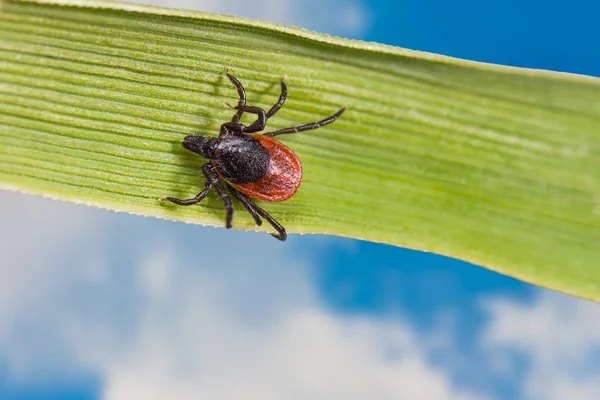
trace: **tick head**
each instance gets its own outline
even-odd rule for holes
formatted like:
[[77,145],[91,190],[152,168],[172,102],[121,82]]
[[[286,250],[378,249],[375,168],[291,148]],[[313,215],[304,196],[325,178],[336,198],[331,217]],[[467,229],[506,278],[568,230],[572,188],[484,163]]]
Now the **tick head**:
[[209,159],[213,159],[214,157],[215,150],[218,144],[218,139],[213,137],[197,135],[191,135],[185,137],[182,144],[184,148],[188,149],[188,150],[200,155],[205,158]]

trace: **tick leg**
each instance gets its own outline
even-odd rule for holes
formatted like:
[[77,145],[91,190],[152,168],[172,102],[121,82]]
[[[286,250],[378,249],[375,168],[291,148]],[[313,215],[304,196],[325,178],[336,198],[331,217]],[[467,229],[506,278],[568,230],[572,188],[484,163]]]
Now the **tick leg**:
[[336,120],[342,115],[346,108],[343,108],[330,117],[313,123],[302,125],[297,127],[287,128],[276,131],[264,133],[265,136],[273,137],[278,135],[285,134],[290,134],[298,132],[316,129],[321,127],[332,123]]
[[[228,67],[226,70],[226,74],[228,78],[234,85],[238,91],[239,99],[237,107],[236,105],[237,112],[233,117],[230,123],[223,124],[221,127],[219,136],[224,135],[228,131],[242,133],[254,133],[264,130],[266,126],[266,121],[281,109],[287,97],[288,90],[283,78],[280,83],[281,89],[281,94],[276,104],[272,106],[270,110],[266,113],[262,108],[256,107],[246,106],[246,93],[244,88],[240,81],[228,72]],[[252,113],[258,115],[257,121],[248,126],[239,123],[240,119],[244,112]]]
[[256,204],[252,203],[253,206],[258,214],[269,222],[278,233],[279,234],[270,234],[274,237],[281,241],[285,241],[287,238],[287,234],[285,228],[280,224],[269,214],[264,210]]
[[228,132],[244,133],[246,128],[248,128],[246,126],[240,123],[236,122],[229,122],[221,125],[220,129],[219,136],[220,137],[227,133]]
[[202,168],[204,174],[207,180],[207,184],[209,184],[215,188],[222,199],[226,210],[226,229],[230,229],[232,227],[232,223],[234,208],[231,200],[224,188],[222,184],[219,182],[217,173],[215,172],[211,163],[210,162],[203,165]]
[[259,216],[264,218],[277,230],[278,234],[272,234],[272,236],[284,242],[287,238],[287,234],[285,228],[280,224],[269,214],[264,210],[253,202],[250,197],[238,191],[234,188],[231,185],[227,184],[228,187],[233,196],[234,196],[245,206],[248,211],[253,217],[259,227],[262,223]]
[[[208,170],[212,167],[211,163],[207,163],[202,166],[203,172],[207,179],[205,185],[205,189],[201,192],[194,198],[190,199],[183,199],[168,197],[160,200],[163,201],[167,201],[183,206],[188,206],[196,204],[202,201],[209,193],[211,189],[215,186],[215,180],[207,174],[207,170]],[[215,174],[210,171],[209,174]]]
[[261,107],[247,106],[246,105],[240,106],[239,105],[234,108],[247,112],[258,115],[258,119],[252,125],[248,126],[242,124],[238,122],[228,122],[221,125],[219,136],[222,136],[228,132],[247,133],[254,133],[265,129],[266,123],[266,113]]
[[[285,83],[283,78],[280,83],[281,87],[281,93],[279,98],[276,104],[272,106],[272,108],[266,113],[266,117],[267,121],[270,118],[281,109],[287,97],[287,93],[288,93],[286,84]],[[252,124],[247,128],[252,129],[254,129],[254,126],[259,124],[259,119]]]
[[160,201],[167,201],[183,206],[188,206],[196,204],[202,201],[208,194],[212,188],[212,185],[207,182],[204,190],[198,194],[195,198],[185,200],[171,197],[166,197]]
[[250,202],[248,197],[242,194],[230,185],[228,184],[226,185],[230,192],[236,199],[242,203],[254,219],[256,225],[260,226],[262,225],[262,221],[260,217],[256,211],[253,207],[254,205]]
[[[287,239],[287,234],[285,228],[280,224],[269,214],[264,210],[253,202],[250,197],[240,192],[236,191],[238,196],[236,196],[254,217],[255,213],[266,219],[273,227],[279,234],[270,234],[279,240],[284,241]],[[254,211],[249,211],[251,207]],[[256,216],[255,219],[256,222]]]
[[279,98],[276,104],[272,106],[272,107],[267,113],[266,118],[268,119],[270,118],[281,109],[282,105],[283,106],[288,94],[287,87],[283,78],[280,83],[281,89],[281,93]]
[[[236,88],[238,92],[239,99],[238,106],[244,106],[246,103],[246,93],[244,88],[240,81],[228,72],[228,68],[226,68],[226,74],[228,78],[233,84]],[[239,108],[237,112],[232,118],[231,122],[235,123],[239,122],[244,111]]]
[[241,105],[234,107],[239,110],[253,114],[257,114],[258,118],[254,123],[249,126],[244,126],[242,133],[253,133],[258,132],[264,130],[266,126],[267,116],[266,112],[262,108],[253,106]]

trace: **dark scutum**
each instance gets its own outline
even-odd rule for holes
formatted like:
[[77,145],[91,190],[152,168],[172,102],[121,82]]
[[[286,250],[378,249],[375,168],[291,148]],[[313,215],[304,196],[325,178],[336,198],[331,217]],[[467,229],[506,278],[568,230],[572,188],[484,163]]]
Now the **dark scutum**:
[[268,150],[262,146],[262,144],[251,136],[244,134],[233,133],[222,136],[214,155],[214,165],[224,179],[234,184],[241,184],[255,182],[261,179],[268,171],[270,160],[270,156]]

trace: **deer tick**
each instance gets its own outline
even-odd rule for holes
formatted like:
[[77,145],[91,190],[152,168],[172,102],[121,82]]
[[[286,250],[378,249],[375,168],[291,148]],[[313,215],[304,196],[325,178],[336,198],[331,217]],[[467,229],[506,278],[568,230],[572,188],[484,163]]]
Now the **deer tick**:
[[[281,94],[276,104],[267,112],[263,108],[247,105],[245,89],[238,79],[231,75],[226,68],[226,75],[236,88],[239,96],[238,105],[233,108],[237,110],[231,121],[221,124],[218,138],[200,135],[190,135],[185,137],[182,143],[183,147],[190,151],[210,160],[201,167],[206,179],[205,188],[194,198],[185,200],[171,197],[162,199],[185,207],[201,202],[214,187],[222,199],[226,210],[226,228],[231,229],[234,209],[232,202],[227,192],[243,204],[258,226],[262,225],[261,217],[267,220],[277,232],[271,236],[283,241],[288,237],[285,228],[269,214],[251,200],[258,199],[270,202],[279,202],[287,200],[293,196],[299,188],[302,178],[302,165],[297,155],[289,148],[274,138],[275,136],[316,129],[332,123],[344,113],[345,107],[328,118],[312,123],[260,134],[265,129],[267,120],[275,115],[282,107],[286,99],[288,91],[284,79],[280,80]],[[239,122],[244,112],[257,115],[257,120],[248,126]],[[220,179],[224,181],[225,185],[221,184]]]

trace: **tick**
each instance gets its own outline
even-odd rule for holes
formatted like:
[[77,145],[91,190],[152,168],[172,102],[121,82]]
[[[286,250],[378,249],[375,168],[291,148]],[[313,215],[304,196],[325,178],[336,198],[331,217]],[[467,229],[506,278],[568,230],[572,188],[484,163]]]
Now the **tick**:
[[[287,239],[286,229],[269,214],[251,200],[258,199],[270,202],[282,202],[292,197],[299,188],[302,178],[302,165],[297,155],[289,148],[274,138],[275,136],[316,129],[332,123],[342,115],[344,108],[328,118],[312,123],[260,134],[265,129],[267,120],[278,112],[286,100],[288,91],[284,79],[280,80],[281,94],[276,104],[267,112],[262,108],[246,105],[246,92],[239,80],[230,74],[226,68],[227,77],[237,89],[239,100],[232,120],[221,125],[218,138],[200,135],[190,135],[185,137],[182,143],[184,148],[209,160],[201,167],[206,179],[205,188],[194,198],[185,200],[171,197],[162,199],[185,207],[201,202],[214,187],[222,199],[226,210],[226,229],[231,228],[234,210],[232,202],[227,191],[243,205],[251,215],[258,226],[262,225],[261,217],[267,220],[277,232],[271,236],[283,241]],[[247,126],[239,122],[244,112],[257,115],[257,120]]]

